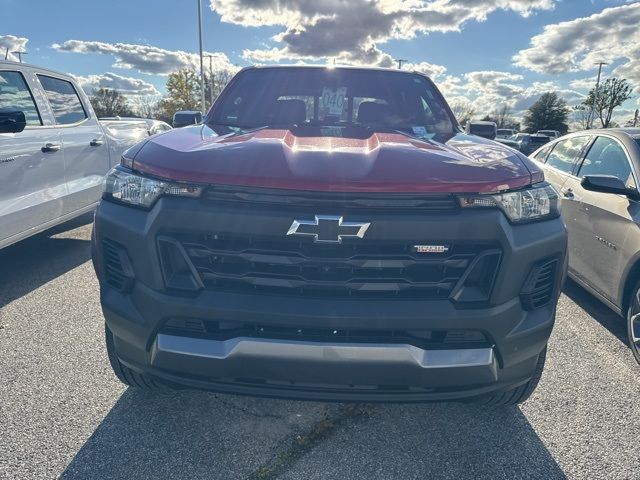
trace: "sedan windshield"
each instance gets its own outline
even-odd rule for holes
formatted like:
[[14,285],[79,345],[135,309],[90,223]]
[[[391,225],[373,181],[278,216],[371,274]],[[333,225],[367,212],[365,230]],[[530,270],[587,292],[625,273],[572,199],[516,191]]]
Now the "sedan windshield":
[[274,127],[308,129],[323,135],[331,136],[340,135],[341,131],[353,131],[358,128],[381,131],[399,131],[416,137],[427,138],[449,136],[455,132],[455,123],[438,92],[426,78],[418,74],[379,70],[367,70],[332,68],[285,67],[249,69],[239,74],[209,113],[206,123],[213,128],[252,129],[263,127]]

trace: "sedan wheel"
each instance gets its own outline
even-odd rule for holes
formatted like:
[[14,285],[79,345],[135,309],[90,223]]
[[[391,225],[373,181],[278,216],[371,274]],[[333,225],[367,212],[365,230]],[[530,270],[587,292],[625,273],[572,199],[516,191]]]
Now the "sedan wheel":
[[631,349],[637,361],[640,363],[640,282],[634,290],[633,301],[627,313],[628,332],[629,344]]

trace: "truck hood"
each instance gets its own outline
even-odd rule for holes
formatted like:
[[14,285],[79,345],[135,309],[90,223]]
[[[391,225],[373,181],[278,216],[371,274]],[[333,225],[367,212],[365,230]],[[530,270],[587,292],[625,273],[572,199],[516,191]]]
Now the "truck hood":
[[[140,149],[134,149],[133,168],[141,172],[175,181],[302,190],[352,192],[491,192],[527,186],[544,178],[542,172],[528,159],[516,151],[496,142],[462,134],[455,135],[445,143],[421,140],[399,133],[372,133],[366,138],[348,138],[337,136],[306,136],[295,130],[264,129],[242,134],[219,135],[207,126],[199,125],[175,130],[150,138]],[[340,134],[340,129],[332,129],[331,134]]]

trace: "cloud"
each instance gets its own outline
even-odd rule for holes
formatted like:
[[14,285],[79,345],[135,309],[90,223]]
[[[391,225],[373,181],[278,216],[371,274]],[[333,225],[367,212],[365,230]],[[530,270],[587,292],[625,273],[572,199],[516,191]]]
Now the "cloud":
[[570,105],[581,103],[586,96],[576,90],[561,88],[553,82],[535,82],[525,85],[523,76],[512,72],[496,71],[473,71],[465,74],[461,77],[446,77],[445,82],[445,88],[439,85],[444,94],[449,100],[459,103],[472,102],[478,115],[490,114],[503,106],[509,107],[515,116],[519,117],[538,100],[543,93],[550,92],[555,92]]
[[29,41],[28,38],[13,36],[15,35],[0,35],[0,58],[4,59],[8,48],[8,52],[7,60],[18,61],[18,57],[10,52],[17,51],[25,51],[27,42]]
[[[148,74],[167,75],[175,71],[186,68],[199,68],[199,55],[192,53],[178,50],[174,51],[148,45],[118,43],[114,44],[96,41],[68,40],[60,44],[54,43],[51,48],[61,51],[87,54],[91,53],[98,54],[112,55],[116,60],[112,67],[116,68],[137,70],[142,73]],[[238,70],[230,62],[227,56],[223,53],[209,53],[214,56],[212,63],[215,71],[226,70],[233,71]],[[209,59],[205,59],[207,67]]]
[[219,14],[223,22],[250,27],[270,25],[282,27],[282,31],[272,38],[278,47],[260,50],[245,50],[242,57],[250,61],[317,60],[334,58],[351,63],[384,66],[394,65],[391,56],[381,51],[379,45],[391,39],[411,39],[418,35],[434,32],[458,31],[469,21],[483,22],[495,10],[510,10],[522,16],[527,16],[538,10],[552,9],[556,0],[347,0],[210,0],[211,8]]
[[542,33],[533,37],[529,48],[520,51],[512,58],[517,65],[536,72],[555,74],[583,71],[591,71],[596,69],[595,63],[601,61],[620,64],[612,71],[615,75],[625,77],[636,83],[640,83],[640,10],[640,3],[629,4],[606,9],[590,16],[546,26]]
[[159,95],[160,93],[152,84],[140,79],[122,76],[109,72],[100,75],[78,76],[74,76],[82,88],[89,94],[100,88],[105,88],[117,90],[126,95],[140,96],[147,95]]
[[407,63],[402,67],[407,70],[420,72],[430,77],[431,79],[436,80],[443,78],[443,77],[446,72],[447,68],[441,65],[433,64],[426,62],[421,62],[419,63]]

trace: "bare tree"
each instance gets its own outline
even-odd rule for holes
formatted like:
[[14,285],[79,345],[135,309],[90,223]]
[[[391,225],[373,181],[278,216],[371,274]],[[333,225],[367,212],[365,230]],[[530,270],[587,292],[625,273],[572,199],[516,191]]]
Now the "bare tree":
[[135,115],[142,118],[157,119],[161,116],[161,110],[160,105],[161,97],[154,95],[148,95],[144,96],[140,96],[133,98],[130,102]]
[[476,111],[472,103],[465,99],[459,98],[455,98],[450,104],[453,113],[459,123],[464,125],[474,117],[476,113]]
[[216,71],[214,70],[211,74],[211,76],[208,74],[205,75],[206,79],[205,89],[206,97],[215,99],[231,79],[234,74],[227,70],[220,70]]
[[512,126],[514,122],[511,111],[510,107],[506,104],[505,104],[497,110],[495,114],[496,123],[498,128],[508,128]]
[[592,89],[584,103],[587,107],[594,109],[596,114],[600,120],[602,128],[610,128],[612,116],[615,108],[623,104],[626,100],[630,99],[633,88],[629,82],[625,79],[617,78],[612,77],[608,79],[596,89]]
[[573,106],[570,113],[571,118],[576,129],[580,130],[584,130],[589,128],[590,107],[589,107],[583,103],[578,105]]

